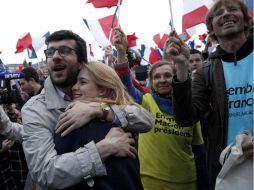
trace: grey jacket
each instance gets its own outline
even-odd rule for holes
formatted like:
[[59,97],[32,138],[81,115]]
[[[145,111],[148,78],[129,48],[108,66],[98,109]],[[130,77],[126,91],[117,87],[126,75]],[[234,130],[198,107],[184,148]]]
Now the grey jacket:
[[[78,183],[83,180],[92,181],[92,176],[97,176],[106,175],[106,170],[104,165],[101,160],[94,142],[93,141],[80,148],[74,152],[59,155],[58,156],[54,147],[53,136],[57,122],[62,110],[65,109],[69,102],[64,100],[56,91],[49,77],[45,82],[44,88],[40,94],[31,98],[22,108],[23,132],[23,147],[29,169],[33,180],[37,182],[37,190],[42,189],[60,189],[68,187]],[[112,106],[113,111],[115,112],[123,127],[131,131],[139,132],[145,132],[150,130],[152,126],[153,120],[149,112],[141,108],[134,106]]]

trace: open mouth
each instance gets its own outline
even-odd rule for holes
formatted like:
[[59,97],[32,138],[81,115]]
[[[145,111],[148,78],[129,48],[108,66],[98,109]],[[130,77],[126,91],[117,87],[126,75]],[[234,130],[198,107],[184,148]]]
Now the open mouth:
[[222,24],[222,26],[229,26],[235,24],[235,21],[229,20],[231,21],[227,21]]
[[66,68],[63,66],[55,66],[53,70],[53,71],[58,72],[64,70]]

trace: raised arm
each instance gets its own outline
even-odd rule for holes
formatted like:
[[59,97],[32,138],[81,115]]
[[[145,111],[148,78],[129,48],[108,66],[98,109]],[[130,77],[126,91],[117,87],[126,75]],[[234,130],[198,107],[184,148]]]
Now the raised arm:
[[117,60],[114,65],[114,67],[115,69],[129,93],[138,104],[141,104],[142,100],[143,94],[141,91],[134,87],[132,80],[130,71],[127,56],[126,58],[127,42],[127,38],[125,34],[121,29],[122,28],[116,28],[114,33],[113,40],[115,46],[117,50]]
[[189,50],[187,46],[177,35],[174,30],[170,35],[170,36],[165,46],[165,51],[172,59],[176,69],[176,76],[174,77],[172,85],[173,89],[173,99],[174,115],[177,123],[182,126],[189,126],[195,124],[203,116],[204,112],[208,109],[209,105],[209,92],[207,91],[203,73],[202,69],[197,72],[192,82],[188,69],[189,61]]

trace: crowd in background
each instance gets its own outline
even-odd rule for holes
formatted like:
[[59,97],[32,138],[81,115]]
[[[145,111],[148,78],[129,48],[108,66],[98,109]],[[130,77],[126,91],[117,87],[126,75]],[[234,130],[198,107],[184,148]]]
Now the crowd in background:
[[[245,4],[238,0],[222,0],[214,3],[207,15],[206,22],[209,38],[205,50],[190,49],[175,31],[171,32],[164,46],[162,59],[152,64],[142,67],[140,52],[128,48],[127,36],[120,27],[114,28],[113,43],[118,55],[113,54],[113,46],[104,47],[105,56],[102,61],[87,62],[86,42],[70,30],[62,30],[52,33],[46,40],[47,48],[45,52],[47,68],[37,69],[28,66],[22,70],[24,77],[10,83],[11,88],[7,87],[6,100],[1,90],[0,125],[0,189],[15,189],[33,190],[48,189],[143,190],[209,190],[221,188],[218,179],[227,164],[227,160],[233,153],[233,148],[239,134],[244,136],[240,147],[242,154],[238,166],[232,165],[225,175],[238,171],[240,166],[250,162],[251,176],[239,184],[231,182],[234,187],[253,187],[253,159],[253,71],[253,17],[249,16]],[[213,52],[208,52],[207,48],[211,41],[217,44]],[[221,153],[227,148],[227,151],[221,162]],[[239,179],[245,178],[239,174]],[[228,180],[224,175],[223,181]]]

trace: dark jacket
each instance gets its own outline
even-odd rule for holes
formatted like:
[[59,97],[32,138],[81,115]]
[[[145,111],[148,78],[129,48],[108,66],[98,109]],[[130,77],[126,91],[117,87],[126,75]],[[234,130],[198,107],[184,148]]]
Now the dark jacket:
[[[143,187],[140,176],[140,172],[139,159],[137,158],[134,159],[130,157],[117,157],[111,156],[106,159],[105,163],[107,171],[107,176],[94,177],[94,187],[89,187],[85,181],[66,189],[71,190],[133,190],[143,190]],[[74,151],[88,143],[93,140],[96,143],[105,138],[105,137],[109,131],[113,126],[107,122],[103,122],[99,120],[95,120],[84,126],[73,131],[65,137],[61,137],[60,134],[54,134],[55,148],[58,154],[68,153]]]
[[200,120],[205,113],[211,108],[210,114],[207,118],[207,130],[208,167],[211,184],[214,186],[216,178],[221,168],[219,161],[219,157],[222,150],[226,147],[228,126],[228,101],[226,93],[226,88],[222,63],[221,59],[228,62],[233,62],[237,65],[237,61],[242,59],[249,55],[253,50],[253,36],[249,36],[245,44],[234,54],[230,54],[226,52],[218,46],[216,51],[210,55],[211,67],[211,88],[208,87],[204,75],[204,68],[200,69],[196,74],[192,82],[189,78],[186,82],[178,82],[175,77],[173,83],[173,96],[174,98],[173,102],[176,121],[179,125],[188,126]]

